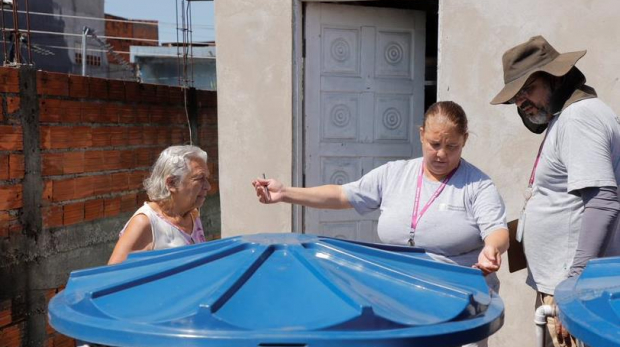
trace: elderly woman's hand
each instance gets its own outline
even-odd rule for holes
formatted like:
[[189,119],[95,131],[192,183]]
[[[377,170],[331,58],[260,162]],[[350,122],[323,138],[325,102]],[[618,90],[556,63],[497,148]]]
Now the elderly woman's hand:
[[257,197],[258,197],[260,202],[267,204],[279,202],[281,201],[284,188],[283,184],[278,181],[274,179],[263,179],[257,178],[251,182],[255,189]]
[[501,265],[501,254],[500,250],[496,247],[492,245],[486,245],[479,254],[478,262],[472,266],[481,270],[485,276],[491,273],[498,271]]

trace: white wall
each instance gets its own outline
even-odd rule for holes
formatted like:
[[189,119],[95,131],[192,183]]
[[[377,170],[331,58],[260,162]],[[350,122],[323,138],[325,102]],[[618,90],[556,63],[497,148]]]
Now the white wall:
[[255,1],[251,0],[217,0],[215,4],[216,38],[218,53],[217,71],[218,85],[218,121],[220,180],[220,194],[222,217],[222,237],[263,232],[291,232],[291,208],[287,203],[270,206],[259,205],[250,182],[264,173],[269,177],[275,177],[290,186],[292,171],[292,0]]
[[[509,220],[517,217],[523,200],[522,193],[526,185],[542,136],[532,134],[522,125],[514,106],[493,106],[488,103],[504,85],[501,58],[504,51],[540,33],[560,52],[588,49],[588,53],[577,64],[587,77],[588,83],[596,89],[601,99],[609,104],[616,112],[620,113],[620,51],[617,47],[620,34],[620,3],[616,0],[519,0],[461,0],[457,1],[440,1],[438,100],[453,100],[461,104],[469,116],[471,135],[463,156],[491,176],[507,204]],[[491,340],[491,346],[512,347],[534,345],[532,323],[534,300],[533,290],[524,285],[525,271],[509,275],[505,269],[500,275],[502,283],[502,296],[506,305],[506,318],[504,327]]]

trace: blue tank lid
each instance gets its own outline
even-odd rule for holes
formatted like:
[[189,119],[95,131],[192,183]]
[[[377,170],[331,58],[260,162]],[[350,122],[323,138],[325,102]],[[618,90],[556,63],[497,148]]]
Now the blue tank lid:
[[49,323],[58,331],[68,336],[95,343],[117,346],[171,346],[176,345],[237,347],[242,346],[313,346],[455,346],[483,339],[498,330],[503,324],[503,303],[497,295],[491,294],[479,270],[436,262],[420,249],[340,240],[305,234],[257,234],[229,238],[192,246],[133,254],[122,264],[76,271],[71,274],[66,289],[53,298],[49,305]]
[[559,310],[560,320],[572,335],[588,345],[594,347],[620,347],[620,256],[611,258],[603,258],[590,260],[580,276],[566,279],[557,286],[554,294]]

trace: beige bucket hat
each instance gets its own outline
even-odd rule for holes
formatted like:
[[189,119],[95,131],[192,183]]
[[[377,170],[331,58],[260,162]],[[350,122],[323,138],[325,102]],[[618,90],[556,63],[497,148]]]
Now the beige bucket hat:
[[536,36],[531,38],[526,42],[516,46],[505,52],[502,58],[504,75],[504,81],[505,85],[501,91],[497,94],[491,102],[492,105],[503,104],[509,104],[511,100],[523,86],[529,77],[536,72],[545,72],[555,76],[565,76],[576,63],[581,58],[586,54],[586,50],[561,54],[552,47],[543,36]]

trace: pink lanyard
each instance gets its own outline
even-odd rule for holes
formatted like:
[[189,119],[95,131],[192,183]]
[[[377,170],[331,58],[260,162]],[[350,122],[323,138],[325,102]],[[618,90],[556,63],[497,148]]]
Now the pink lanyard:
[[539,163],[546,138],[548,134],[548,130],[547,130],[539,148],[539,150],[532,169],[530,177],[529,182],[528,188],[531,188],[534,182],[536,170]]
[[[458,166],[448,174],[441,184],[433,194],[428,201],[424,206],[419,214],[418,213],[421,192],[422,188],[423,178],[424,162],[422,162],[421,168],[418,177],[417,181],[417,185],[414,204],[414,209],[412,217],[411,228],[415,231],[418,223],[421,218],[435,200],[441,193],[451,178],[458,168]],[[460,167],[460,161],[459,164]]]

